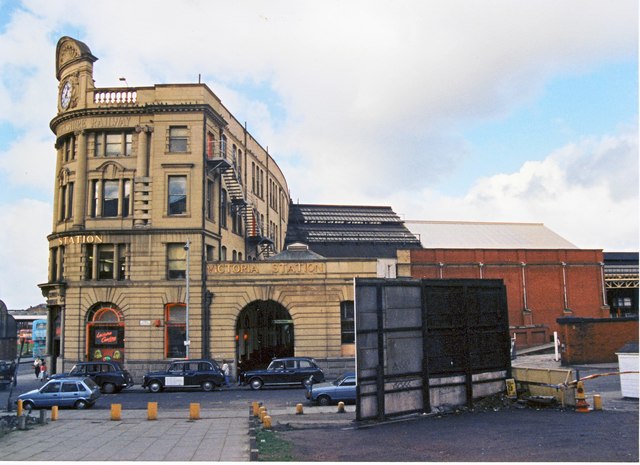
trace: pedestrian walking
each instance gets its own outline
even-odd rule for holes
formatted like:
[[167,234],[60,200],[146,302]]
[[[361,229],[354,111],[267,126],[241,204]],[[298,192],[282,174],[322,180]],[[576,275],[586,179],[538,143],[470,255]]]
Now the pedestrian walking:
[[40,369],[41,361],[39,357],[35,357],[33,364],[34,370],[34,372],[36,379],[39,378],[40,373]]
[[47,368],[45,360],[43,359],[41,362],[40,368],[40,372],[39,377],[40,381],[43,382],[46,380],[48,374],[47,372]]
[[229,383],[230,373],[230,368],[227,362],[223,360],[222,371],[224,375],[225,385],[226,387],[230,387],[230,381]]

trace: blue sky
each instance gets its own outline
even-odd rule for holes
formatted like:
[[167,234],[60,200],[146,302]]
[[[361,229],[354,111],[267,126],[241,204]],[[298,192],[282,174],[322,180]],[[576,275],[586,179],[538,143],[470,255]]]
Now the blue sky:
[[0,216],[5,227],[0,233],[3,244],[20,244],[0,250],[0,260],[14,265],[0,270],[0,298],[11,308],[27,307],[43,301],[36,284],[45,282],[48,256],[46,236],[51,232],[55,154],[49,123],[56,113],[55,47],[60,36],[69,35],[86,43],[97,58],[93,73],[98,87],[118,86],[123,75],[131,87],[166,83],[197,82],[199,76],[274,157],[285,174],[293,201],[308,203],[388,205],[408,220],[541,222],[577,246],[612,251],[638,250],[638,4],[630,0],[539,0],[531,3],[514,0],[326,0],[222,1],[114,0],[102,3],[79,0],[0,0]]
[[539,96],[505,116],[491,120],[478,122],[460,130],[471,147],[472,154],[456,175],[453,183],[442,183],[443,191],[452,194],[468,188],[478,176],[488,176],[494,173],[496,165],[508,172],[516,170],[525,160],[541,160],[553,150],[582,135],[603,135],[617,131],[621,124],[636,125],[638,113],[638,59],[629,59],[608,63],[576,75],[560,75],[546,83]]

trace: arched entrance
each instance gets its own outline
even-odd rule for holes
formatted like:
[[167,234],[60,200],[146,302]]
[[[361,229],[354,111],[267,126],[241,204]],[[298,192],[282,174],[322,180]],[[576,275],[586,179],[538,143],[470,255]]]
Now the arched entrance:
[[255,301],[247,305],[239,314],[236,325],[236,358],[239,363],[239,370],[244,371],[255,368],[267,366],[273,357],[294,356],[294,333],[293,320],[285,307],[273,300],[268,301]]
[[87,360],[92,361],[97,360],[101,361],[110,360],[124,362],[124,355],[125,327],[123,314],[119,309],[112,307],[98,306],[89,312],[87,316],[87,339],[86,344],[87,356]]

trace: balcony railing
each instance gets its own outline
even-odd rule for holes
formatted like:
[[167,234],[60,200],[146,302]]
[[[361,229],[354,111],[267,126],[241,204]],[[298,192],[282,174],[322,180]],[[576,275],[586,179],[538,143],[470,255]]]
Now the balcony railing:
[[137,101],[137,91],[134,89],[103,89],[94,91],[94,104],[135,104]]

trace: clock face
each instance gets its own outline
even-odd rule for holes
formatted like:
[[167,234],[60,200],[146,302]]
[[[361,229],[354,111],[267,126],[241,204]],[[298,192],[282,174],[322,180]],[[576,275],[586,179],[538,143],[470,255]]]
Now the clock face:
[[64,85],[61,92],[61,107],[66,110],[69,106],[71,98],[72,88],[71,84],[68,80]]

